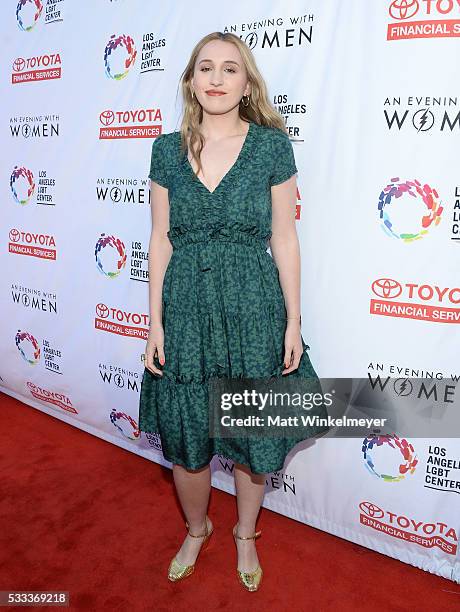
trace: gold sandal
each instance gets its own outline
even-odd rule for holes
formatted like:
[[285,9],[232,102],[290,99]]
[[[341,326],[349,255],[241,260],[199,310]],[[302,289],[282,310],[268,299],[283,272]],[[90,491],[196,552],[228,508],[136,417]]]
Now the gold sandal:
[[[244,572],[237,569],[237,575],[240,582],[247,590],[252,592],[257,591],[260,586],[263,574],[262,567],[261,569],[260,563],[255,570],[251,572]],[[236,539],[245,540],[253,539],[257,539],[261,535],[261,531],[255,532],[252,536],[248,537],[243,537],[236,535],[237,523],[233,529],[233,536],[236,544]]]
[[[174,582],[178,581],[192,574],[196,564],[184,565],[178,562],[176,557],[174,557],[170,564],[168,571],[168,579]],[[201,535],[194,535],[190,533],[188,522],[185,523],[188,532],[191,537],[200,538],[204,538],[203,542],[197,556],[205,549],[213,532],[214,528],[212,528],[210,532],[208,529],[208,518],[206,515],[205,522],[205,533]]]

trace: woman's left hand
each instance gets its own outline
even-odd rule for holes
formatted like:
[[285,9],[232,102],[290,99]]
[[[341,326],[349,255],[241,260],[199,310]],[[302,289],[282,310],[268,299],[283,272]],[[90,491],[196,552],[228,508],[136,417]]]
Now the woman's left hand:
[[284,366],[288,369],[282,370],[282,375],[285,375],[292,371],[296,370],[298,368],[303,351],[301,336],[300,321],[293,319],[287,321],[284,344],[285,344]]

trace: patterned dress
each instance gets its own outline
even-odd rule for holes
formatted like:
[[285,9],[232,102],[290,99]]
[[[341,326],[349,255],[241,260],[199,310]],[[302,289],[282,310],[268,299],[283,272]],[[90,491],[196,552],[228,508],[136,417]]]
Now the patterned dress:
[[[160,434],[164,459],[191,469],[203,468],[216,453],[248,466],[254,474],[282,470],[287,453],[299,442],[327,429],[322,426],[305,427],[298,438],[209,438],[208,382],[211,377],[263,378],[269,376],[280,376],[283,369],[284,343],[287,315],[277,267],[267,249],[271,231],[272,208],[270,187],[285,181],[297,172],[292,145],[287,134],[278,129],[251,122],[241,151],[235,163],[212,193],[195,174],[186,154],[181,157],[179,132],[162,134],[153,141],[149,178],[168,189],[170,208],[170,229],[168,234],[173,250],[164,278],[162,293],[165,365],[161,366],[155,356],[154,364],[164,372],[162,377],[145,368],[141,385],[139,412],[139,427],[141,431]],[[284,376],[318,378],[306,350],[310,348],[301,338],[304,349],[298,369]]]

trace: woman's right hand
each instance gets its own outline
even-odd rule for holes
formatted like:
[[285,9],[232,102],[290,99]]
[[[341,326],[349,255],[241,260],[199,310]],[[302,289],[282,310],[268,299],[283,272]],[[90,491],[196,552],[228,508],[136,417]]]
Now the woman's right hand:
[[158,324],[150,328],[147,342],[144,357],[144,363],[145,367],[154,374],[163,376],[163,372],[154,365],[154,357],[155,355],[162,366],[165,362],[164,349],[164,332],[162,324]]

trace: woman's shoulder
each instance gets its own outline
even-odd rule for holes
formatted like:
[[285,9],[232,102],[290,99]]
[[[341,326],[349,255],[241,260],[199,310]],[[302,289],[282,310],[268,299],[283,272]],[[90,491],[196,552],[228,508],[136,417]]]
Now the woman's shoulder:
[[289,136],[285,130],[277,127],[265,125],[258,125],[258,128],[262,134],[264,134],[267,139],[275,140],[275,141],[289,140]]
[[292,146],[289,136],[286,131],[277,127],[262,125],[258,125],[258,130],[260,134],[260,139],[261,141],[259,146],[270,156],[275,156],[281,152],[281,153]]
[[178,138],[178,134],[180,137],[180,132],[163,132],[154,138],[153,145],[152,145],[155,152],[169,159],[172,159],[175,151],[177,148]]
[[172,132],[161,132],[157,137],[156,135],[155,142],[161,143],[161,145],[166,145],[176,140],[178,134],[180,134],[180,132],[174,131]]

